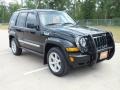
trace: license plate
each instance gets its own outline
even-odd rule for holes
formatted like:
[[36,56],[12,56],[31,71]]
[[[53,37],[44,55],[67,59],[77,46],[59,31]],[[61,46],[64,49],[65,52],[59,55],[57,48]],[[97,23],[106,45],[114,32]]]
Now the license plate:
[[105,59],[108,57],[108,51],[104,51],[106,52],[101,52],[100,55],[100,60]]

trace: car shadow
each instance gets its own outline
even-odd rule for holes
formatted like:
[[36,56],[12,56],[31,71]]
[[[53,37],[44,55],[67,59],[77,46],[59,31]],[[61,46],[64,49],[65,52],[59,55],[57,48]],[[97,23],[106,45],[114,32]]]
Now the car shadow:
[[[95,72],[100,70],[102,66],[103,68],[104,66],[104,64],[102,63],[98,63],[92,66],[81,66],[77,68],[72,68],[67,75],[66,75],[60,78],[66,78],[67,79],[68,77],[68,80],[71,76],[71,78],[74,77],[78,77],[82,78],[92,74],[95,73]],[[43,61],[43,56],[42,56],[38,54],[32,53],[28,51],[23,51],[22,55],[20,56],[25,56],[23,57],[28,58],[26,59],[30,61],[28,62],[30,62],[33,63],[31,62],[38,63],[40,65],[44,66]],[[52,77],[55,76],[51,74],[50,76]],[[50,73],[49,69],[48,71],[47,69],[48,73]]]
[[[65,77],[69,79],[71,76],[71,78],[74,77],[78,77],[82,79],[83,78],[90,76],[94,76],[97,74],[95,73],[101,72],[102,69],[103,69],[104,65],[104,63],[98,63],[92,66],[83,66],[76,68],[71,69],[69,73],[69,75],[68,73]],[[101,68],[101,67],[102,67],[102,68]]]
[[38,64],[39,66],[43,65],[41,66],[45,65],[43,63],[43,56],[42,56],[38,54],[34,53],[24,50],[23,50],[21,55],[19,56],[23,59],[20,60],[24,60],[29,63],[33,63],[37,65]]

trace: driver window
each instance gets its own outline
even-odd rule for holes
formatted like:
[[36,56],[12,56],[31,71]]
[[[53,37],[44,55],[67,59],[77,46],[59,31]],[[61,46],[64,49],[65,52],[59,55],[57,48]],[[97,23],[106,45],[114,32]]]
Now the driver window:
[[35,29],[37,25],[37,21],[35,13],[28,13],[26,24],[27,29],[28,28]]

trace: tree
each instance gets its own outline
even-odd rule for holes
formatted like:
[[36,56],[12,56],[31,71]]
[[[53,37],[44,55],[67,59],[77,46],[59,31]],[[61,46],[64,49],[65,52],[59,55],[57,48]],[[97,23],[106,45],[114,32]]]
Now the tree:
[[25,6],[24,7],[35,9],[36,8],[35,1],[33,0],[26,0],[25,2]]
[[97,18],[108,19],[113,17],[113,12],[112,12],[114,7],[113,2],[113,0],[108,0],[110,1],[106,0],[98,0],[97,5],[98,5],[97,10]]
[[6,6],[4,1],[0,3],[0,16],[1,22],[8,22],[9,14],[7,6]]
[[111,12],[111,16],[114,18],[120,18],[120,0],[114,0],[112,1],[112,5],[111,10],[112,8]]
[[13,12],[14,12],[18,9],[22,7],[34,9],[34,8],[43,9],[48,8],[46,9],[51,9],[62,10],[67,11],[69,15],[73,17],[73,18],[77,20],[82,19],[107,19],[116,18],[120,18],[120,0],[21,0],[22,2],[22,4],[20,4],[16,1],[13,3],[8,4],[10,5],[6,5],[6,2],[3,0],[1,0],[0,3],[0,21],[1,19],[4,23],[5,22],[9,21],[9,19]]
[[18,4],[18,2],[14,3],[9,3],[9,7],[8,8],[11,16],[13,13],[13,12],[17,11],[20,7],[21,9],[21,5]]
[[96,6],[95,6],[96,4],[96,0],[83,0],[81,3],[81,14],[83,15],[81,15],[83,19],[93,19],[95,16],[95,12]]

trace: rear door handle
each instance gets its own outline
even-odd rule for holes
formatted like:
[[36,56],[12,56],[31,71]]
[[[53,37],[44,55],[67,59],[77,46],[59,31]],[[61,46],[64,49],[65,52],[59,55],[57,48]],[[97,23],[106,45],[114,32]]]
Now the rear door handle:
[[15,29],[19,32],[21,32],[23,31],[19,29]]

